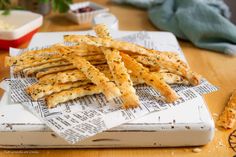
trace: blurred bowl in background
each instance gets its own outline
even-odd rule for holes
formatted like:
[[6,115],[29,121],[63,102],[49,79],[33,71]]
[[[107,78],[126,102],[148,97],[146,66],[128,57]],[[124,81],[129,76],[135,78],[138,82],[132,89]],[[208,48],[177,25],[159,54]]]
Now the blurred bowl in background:
[[0,49],[9,49],[9,47],[18,47],[22,44],[30,40],[35,33],[36,33],[43,22],[43,18],[42,15],[28,11],[26,11],[12,10],[10,14],[6,16],[1,14],[2,13],[0,10],[0,20],[1,24],[6,25],[1,27],[0,28]]
[[101,13],[95,16],[94,15],[93,21],[93,25],[101,24],[105,24],[109,29],[118,30],[119,30],[119,22],[116,16],[110,13],[104,12],[106,13]]
[[70,9],[67,14],[67,16],[70,20],[74,21],[74,22],[79,24],[92,23],[93,18],[98,14],[106,12],[110,11],[109,10],[108,8],[104,7],[103,6],[96,3],[87,1],[88,2],[75,3],[71,5],[70,4]]

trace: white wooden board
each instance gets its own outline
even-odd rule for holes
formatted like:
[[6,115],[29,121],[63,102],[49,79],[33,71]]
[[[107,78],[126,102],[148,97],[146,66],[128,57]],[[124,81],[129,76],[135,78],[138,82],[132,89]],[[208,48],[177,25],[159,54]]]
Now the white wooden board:
[[[70,145],[66,142],[57,136],[44,124],[32,114],[24,109],[20,104],[10,104],[8,99],[9,99],[8,93],[5,93],[0,103],[0,147],[5,148],[52,148],[97,147],[159,147],[182,146],[193,146],[206,144],[213,139],[214,131],[214,123],[203,98],[196,99],[174,107],[161,111],[152,113],[143,117],[117,127],[105,132],[98,134],[97,135],[74,145]],[[166,32],[148,32],[156,43],[160,46],[163,51],[173,51],[179,53],[184,60],[184,56],[174,35]],[[29,47],[39,47],[56,43],[62,41],[64,34],[94,34],[90,31],[84,32],[65,32],[43,33],[39,33],[34,36]],[[119,38],[125,35],[131,34],[137,32],[120,31],[110,33],[115,37]]]

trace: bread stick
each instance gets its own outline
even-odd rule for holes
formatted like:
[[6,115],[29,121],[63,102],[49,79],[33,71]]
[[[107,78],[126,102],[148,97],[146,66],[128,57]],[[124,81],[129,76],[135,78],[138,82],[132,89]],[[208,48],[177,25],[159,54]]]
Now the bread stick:
[[178,99],[178,97],[177,93],[173,90],[171,88],[168,84],[166,84],[159,74],[150,73],[148,69],[144,67],[139,63],[135,61],[136,60],[132,58],[126,54],[122,53],[121,54],[121,55],[125,64],[125,65],[128,69],[132,71],[132,75],[134,75],[141,78],[145,83],[151,86],[156,90],[160,92],[166,99],[167,102],[172,102]]
[[37,83],[30,86],[26,89],[26,92],[34,99],[32,100],[37,100],[53,93],[55,93],[68,89],[81,86],[87,84],[91,82],[89,81],[83,81],[79,82],[75,82],[63,84],[49,84]]
[[56,106],[60,103],[66,102],[70,100],[71,100],[85,96],[90,95],[102,93],[102,89],[95,85],[87,85],[79,87],[70,89],[57,93],[51,95],[46,98],[46,102],[49,108],[52,108]]
[[231,129],[235,125],[236,119],[236,89],[232,94],[224,110],[220,116],[217,122],[217,125],[226,129]]

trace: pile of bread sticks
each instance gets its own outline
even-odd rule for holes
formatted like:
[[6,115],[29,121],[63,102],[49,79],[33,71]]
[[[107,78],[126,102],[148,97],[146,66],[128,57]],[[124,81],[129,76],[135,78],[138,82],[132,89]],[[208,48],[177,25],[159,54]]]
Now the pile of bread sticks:
[[141,84],[145,83],[152,87],[162,95],[167,102],[173,102],[178,99],[178,95],[169,85],[174,84],[199,85],[201,76],[194,72],[181,60],[177,54],[169,52],[161,52],[143,47],[132,43],[116,40],[112,38],[105,25],[100,24],[93,27],[98,37],[87,35],[68,35],[64,36],[64,41],[76,43],[74,46],[67,46],[63,44],[55,44],[50,47],[38,50],[30,50],[25,52],[18,56],[12,57],[7,57],[5,61],[8,66],[14,66],[14,73],[22,72],[28,76],[36,77],[38,82],[26,88],[26,92],[31,96],[34,101],[44,97],[49,108],[54,107],[61,103],[88,95],[103,93],[108,101],[119,96],[122,99],[124,108],[133,108],[138,107],[140,103],[139,98],[133,86],[137,84]]

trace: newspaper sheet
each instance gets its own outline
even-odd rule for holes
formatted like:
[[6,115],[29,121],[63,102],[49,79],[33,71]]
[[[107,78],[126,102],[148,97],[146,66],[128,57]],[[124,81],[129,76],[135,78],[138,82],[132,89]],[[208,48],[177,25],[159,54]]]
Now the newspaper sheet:
[[[194,87],[181,85],[173,85],[172,88],[177,92],[180,97],[180,99],[173,103],[166,103],[157,91],[147,85],[143,84],[135,86],[136,92],[140,98],[141,104],[138,108],[125,110],[121,108],[122,100],[118,98],[108,102],[102,94],[98,94],[76,99],[60,105],[52,109],[48,109],[43,98],[37,101],[33,101],[29,95],[25,91],[26,87],[38,81],[34,78],[27,77],[22,73],[15,75],[11,72],[11,79],[6,80],[5,82],[9,83],[12,103],[20,103],[28,110],[40,119],[50,128],[61,137],[65,139],[69,143],[73,144],[104,131],[140,117],[152,112],[156,112],[180,105],[186,102],[197,98],[204,94],[218,90],[215,86],[211,85],[207,80],[203,79],[200,85]],[[154,43],[148,33],[144,32],[142,32],[121,38],[123,40],[135,43],[147,47],[157,49],[162,49],[163,47]],[[22,53],[23,51],[19,49],[11,49],[9,54],[13,56]],[[180,47],[176,47],[176,52],[181,53]],[[168,49],[168,43],[166,46]]]

